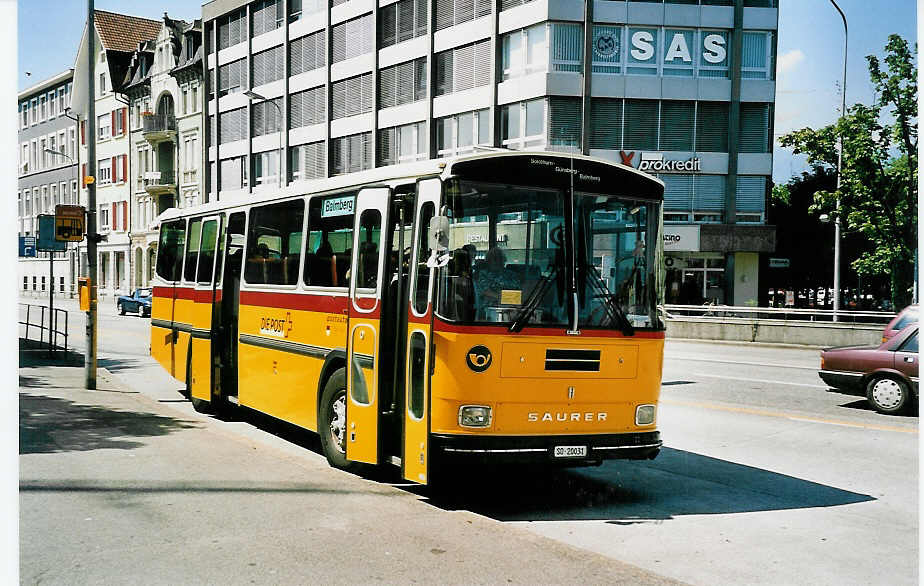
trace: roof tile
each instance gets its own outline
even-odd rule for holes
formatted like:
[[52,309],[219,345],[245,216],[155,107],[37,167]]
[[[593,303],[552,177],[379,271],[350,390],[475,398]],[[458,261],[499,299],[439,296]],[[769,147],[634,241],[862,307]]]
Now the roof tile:
[[97,10],[94,14],[95,24],[102,40],[103,48],[109,50],[131,52],[137,48],[139,42],[156,38],[163,24],[161,20],[154,20]]

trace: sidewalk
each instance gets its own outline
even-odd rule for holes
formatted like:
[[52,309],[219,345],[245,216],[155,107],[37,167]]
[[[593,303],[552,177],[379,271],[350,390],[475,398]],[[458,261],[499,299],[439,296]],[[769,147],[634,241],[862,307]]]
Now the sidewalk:
[[[313,435],[241,421],[222,421],[196,413],[174,389],[161,389],[154,395],[126,383],[127,377],[100,368],[97,391],[84,390],[82,365],[58,365],[31,354],[19,370],[20,427],[20,581],[24,584],[204,584],[369,583],[512,584],[593,583],[668,584],[673,582],[611,559],[593,554],[469,512],[439,509],[413,492],[329,468],[323,456],[309,448]],[[142,380],[146,366],[125,368],[130,380]]]

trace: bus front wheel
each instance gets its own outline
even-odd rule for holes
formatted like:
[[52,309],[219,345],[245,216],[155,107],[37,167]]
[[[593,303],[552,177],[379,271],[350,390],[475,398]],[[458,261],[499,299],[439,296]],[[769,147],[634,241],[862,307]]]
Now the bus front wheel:
[[346,372],[344,368],[340,368],[332,374],[326,383],[321,395],[318,424],[321,445],[325,456],[332,467],[353,472],[357,471],[359,463],[349,461],[346,457],[346,441],[347,431],[346,408]]

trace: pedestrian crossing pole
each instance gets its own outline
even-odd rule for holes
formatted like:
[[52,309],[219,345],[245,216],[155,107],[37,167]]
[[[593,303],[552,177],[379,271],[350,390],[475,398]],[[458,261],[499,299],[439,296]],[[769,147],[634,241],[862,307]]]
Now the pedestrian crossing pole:
[[88,112],[86,117],[84,134],[87,145],[86,175],[81,180],[87,189],[87,246],[89,289],[89,305],[86,322],[86,342],[85,369],[86,389],[95,390],[97,386],[97,336],[98,332],[97,315],[97,248],[98,240],[96,216],[96,138],[97,134],[95,108],[95,66],[96,60],[95,37],[94,0],[88,0],[87,9],[88,13],[86,34],[87,38],[87,96]]

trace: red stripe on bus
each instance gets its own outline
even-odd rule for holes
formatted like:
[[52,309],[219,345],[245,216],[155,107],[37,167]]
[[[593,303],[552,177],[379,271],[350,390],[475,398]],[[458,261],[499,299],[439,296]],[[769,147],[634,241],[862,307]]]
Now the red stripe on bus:
[[212,290],[194,290],[194,301],[198,303],[211,303],[213,299],[212,294]]
[[[577,339],[583,338],[628,338],[665,339],[665,331],[637,331],[631,336],[625,336],[621,331],[607,330],[585,329],[581,330],[580,338],[576,336],[566,336],[565,328],[543,328],[525,327],[516,335],[537,336],[559,336]],[[470,334],[501,335],[509,335],[509,326],[462,325],[448,323],[438,319],[434,319],[434,330],[442,332]]]
[[195,295],[196,291],[190,287],[175,287],[175,298],[185,300],[195,300]]
[[326,295],[316,295],[301,293],[288,293],[253,291],[240,291],[240,304],[245,305],[280,308],[285,309],[304,310],[331,313],[341,313],[347,310],[349,298],[345,297]]

